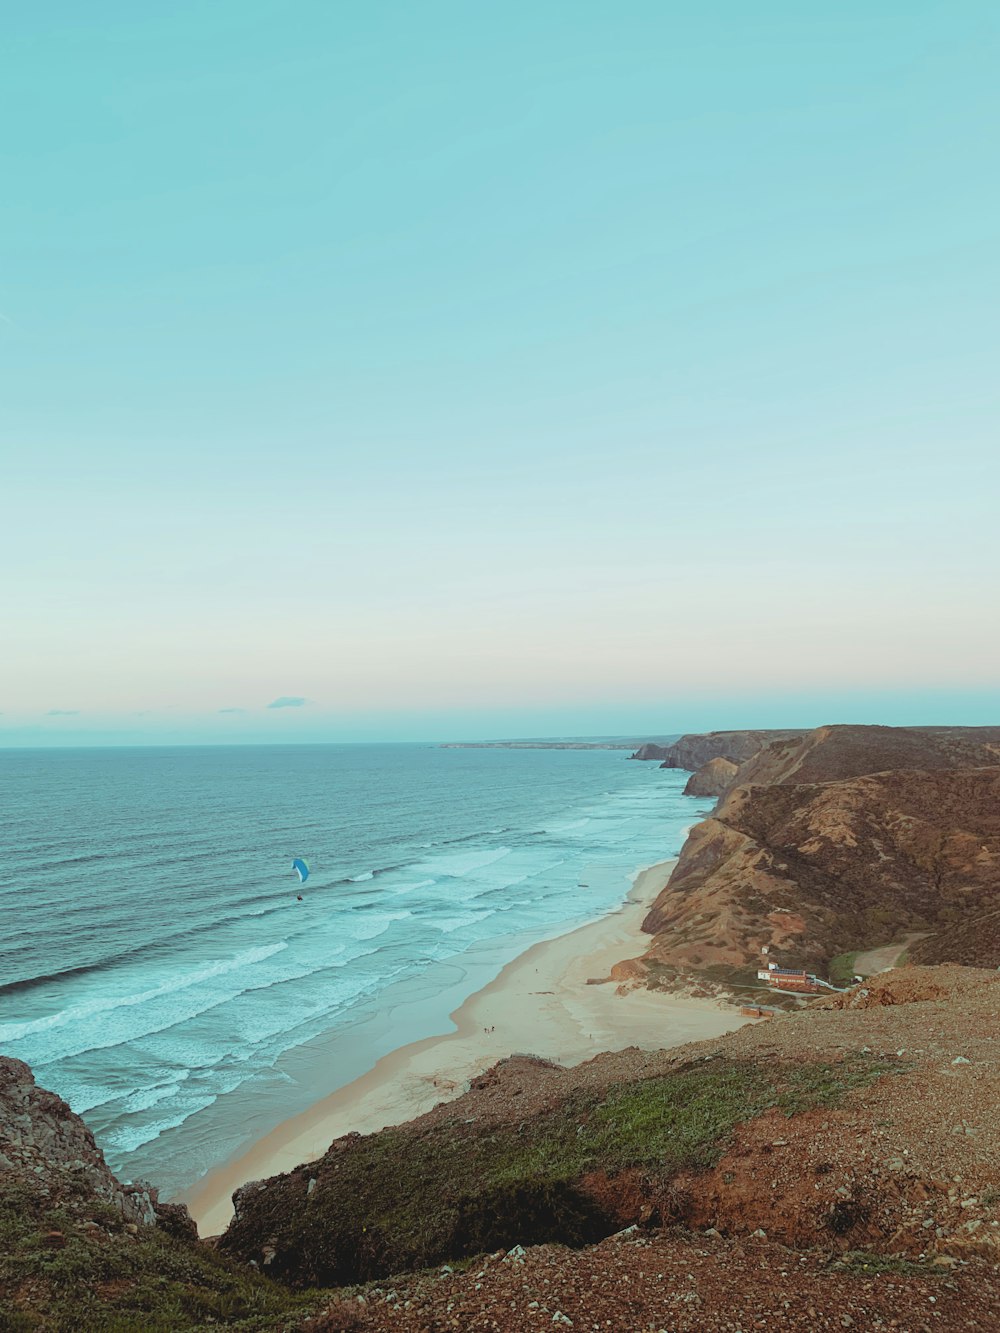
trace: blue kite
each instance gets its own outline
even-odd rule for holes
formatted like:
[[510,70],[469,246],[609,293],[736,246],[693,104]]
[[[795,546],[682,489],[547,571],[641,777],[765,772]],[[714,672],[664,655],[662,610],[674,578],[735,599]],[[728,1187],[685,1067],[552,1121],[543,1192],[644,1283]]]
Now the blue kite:
[[297,874],[300,883],[305,883],[309,876],[310,871],[307,863],[303,858],[295,857],[292,862],[292,868]]

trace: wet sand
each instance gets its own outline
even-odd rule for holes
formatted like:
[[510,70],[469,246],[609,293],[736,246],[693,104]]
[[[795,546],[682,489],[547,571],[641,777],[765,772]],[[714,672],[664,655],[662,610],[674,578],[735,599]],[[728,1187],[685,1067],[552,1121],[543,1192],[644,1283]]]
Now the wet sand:
[[644,952],[650,938],[641,932],[641,922],[677,862],[664,861],[639,873],[621,909],[556,938],[533,945],[507,965],[493,981],[469,997],[451,1016],[456,1031],[407,1044],[382,1057],[371,1070],[277,1127],[233,1159],[212,1170],[177,1198],[187,1203],[204,1237],[222,1232],[232,1217],[231,1193],[246,1181],[274,1175],[320,1156],[335,1138],[352,1131],[366,1133],[408,1121],[462,1092],[471,1079],[505,1056],[528,1052],[571,1066],[605,1051],[635,1046],[653,1049],[714,1037],[743,1025],[737,1008],[714,1001],[691,999],[636,989],[622,995],[608,978],[613,964]]

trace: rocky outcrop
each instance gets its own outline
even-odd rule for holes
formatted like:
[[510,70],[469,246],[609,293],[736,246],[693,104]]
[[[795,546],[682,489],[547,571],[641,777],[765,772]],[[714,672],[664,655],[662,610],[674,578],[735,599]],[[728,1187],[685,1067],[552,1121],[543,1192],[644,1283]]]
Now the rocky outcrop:
[[724,794],[732,783],[738,771],[738,766],[731,761],[718,756],[704,764],[693,774],[685,786],[683,794],[699,797],[718,797]]
[[[737,985],[752,982],[763,945],[784,964],[822,971],[836,954],[888,942],[911,930],[941,933],[997,908],[1000,879],[1000,766],[954,771],[889,771],[831,783],[733,787],[713,817],[693,827],[670,880],[645,920],[643,928],[654,937],[641,963],[649,970],[703,971]],[[985,950],[977,956],[1000,966],[1000,954]],[[930,939],[920,946],[922,957],[934,947]]]
[[637,753],[635,757],[662,758],[661,767],[696,771],[711,759],[722,758],[736,764],[742,764],[764,746],[779,740],[800,738],[805,733],[800,730],[738,730],[685,735],[671,745],[664,747],[642,747],[659,753],[645,755]]
[[657,743],[646,743],[639,746],[630,757],[634,760],[647,761],[659,761],[664,759],[670,751],[671,746]]
[[29,1068],[18,1060],[0,1057],[0,1328],[6,1330],[166,1330],[183,1333],[231,1323],[243,1328],[291,1329],[298,1322],[302,1301],[255,1270],[236,1265],[200,1241],[186,1207],[159,1203],[155,1188],[120,1183],[108,1168],[91,1132],[59,1097],[37,1085]]
[[[744,780],[759,782],[783,781],[802,763],[802,781],[822,781],[899,767],[957,767],[1000,761],[1000,727],[933,727],[903,728],[839,725],[812,729],[750,729],[687,734],[670,744],[651,743],[640,746],[631,758],[661,761],[661,767],[686,769],[695,772],[711,759],[722,758],[742,766],[759,755],[759,766],[748,769]],[[938,763],[921,763],[921,757],[937,754]],[[808,743],[800,754],[799,742]]]
[[146,1185],[122,1185],[112,1174],[86,1125],[58,1096],[37,1086],[29,1066],[15,1059],[0,1056],[0,1173],[29,1180],[38,1191],[57,1199],[70,1190],[84,1190],[117,1209],[126,1221],[151,1225],[157,1221],[157,1192]]
[[[913,951],[917,960],[1000,965],[1000,927],[996,916],[1000,833],[991,804],[1000,792],[1000,728],[903,728],[839,725],[775,738],[716,781],[699,771],[698,790],[722,796],[712,818],[693,828],[669,882],[643,924],[654,939],[643,958],[623,960],[611,974],[625,983],[644,977],[650,984],[674,986],[682,974],[697,973],[716,984],[753,985],[762,946],[785,963],[822,971],[835,955],[891,942],[909,929],[928,935]],[[690,741],[717,743],[718,736],[743,735],[750,746],[763,732],[684,737],[674,757],[694,762]]]

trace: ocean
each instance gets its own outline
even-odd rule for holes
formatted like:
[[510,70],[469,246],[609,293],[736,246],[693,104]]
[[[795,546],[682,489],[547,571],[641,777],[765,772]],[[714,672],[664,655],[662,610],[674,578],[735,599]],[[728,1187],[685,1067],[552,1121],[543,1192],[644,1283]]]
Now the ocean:
[[[678,853],[688,826],[712,806],[681,795],[685,774],[627,760],[627,751],[451,749],[412,744],[0,751],[0,1052],[29,1062],[40,1084],[60,1094],[88,1122],[113,1169],[124,1179],[152,1179],[166,1198],[291,1115],[366,1071],[379,1056],[409,1040],[453,1030],[447,1015],[528,945],[618,908],[637,869]],[[307,858],[313,873],[302,888],[290,868],[293,855]]]

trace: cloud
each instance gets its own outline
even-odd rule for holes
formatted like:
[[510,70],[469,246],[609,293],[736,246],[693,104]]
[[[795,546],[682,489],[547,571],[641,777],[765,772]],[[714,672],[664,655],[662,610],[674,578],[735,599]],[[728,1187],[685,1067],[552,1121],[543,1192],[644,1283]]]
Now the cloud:
[[242,714],[248,711],[244,708],[240,707],[226,707],[218,710],[218,714]]
[[276,709],[292,707],[301,707],[306,705],[308,701],[304,697],[298,696],[280,696],[267,705],[267,709]]
[[51,717],[70,716],[77,716],[80,710],[54,709],[50,709],[46,715]]

